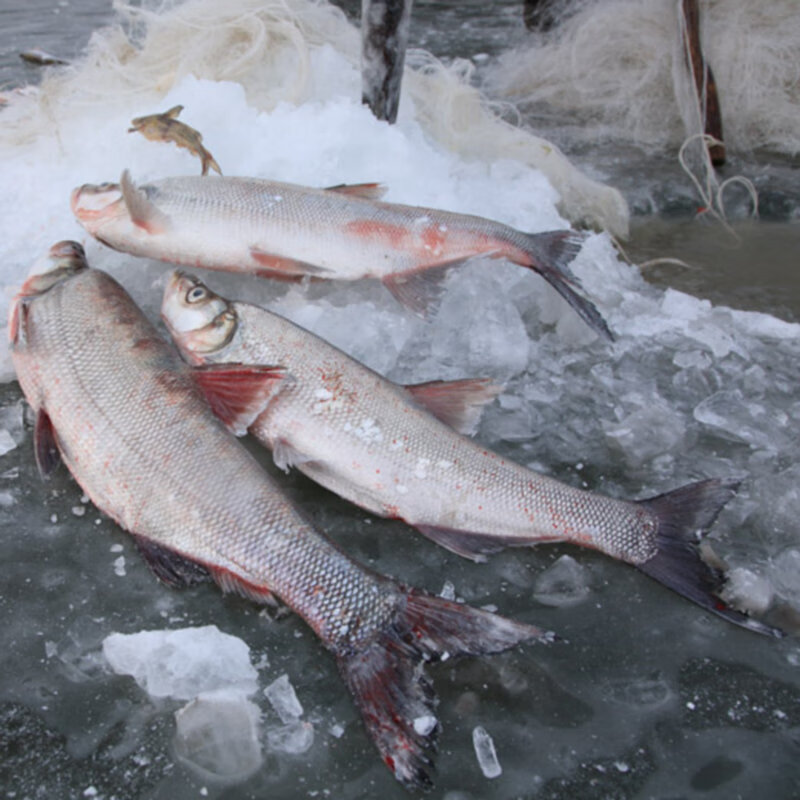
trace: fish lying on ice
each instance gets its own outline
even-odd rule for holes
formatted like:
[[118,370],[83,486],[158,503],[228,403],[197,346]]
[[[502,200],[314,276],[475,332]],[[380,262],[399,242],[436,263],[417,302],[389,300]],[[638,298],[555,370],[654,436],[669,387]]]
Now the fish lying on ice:
[[147,561],[161,579],[175,586],[194,582],[207,571],[225,591],[236,591],[260,603],[278,596],[307,622],[334,656],[382,758],[400,781],[409,786],[425,785],[435,733],[415,731],[414,720],[430,714],[435,698],[421,665],[450,656],[499,652],[527,640],[553,638],[540,629],[408,588],[355,563],[307,523],[253,458],[212,414],[196,381],[212,391],[228,422],[247,425],[282,373],[263,368],[213,367],[194,373],[156,331],[120,285],[104,272],[88,268],[80,244],[62,241],[51,249],[54,266],[49,272],[31,277],[13,302],[8,323],[12,358],[23,391],[36,414],[34,438],[37,461],[46,474],[62,459],[92,502],[135,536]]
[[183,109],[180,104],[163,113],[150,115],[134,118],[131,122],[132,127],[127,132],[139,132],[150,141],[172,142],[178,146],[186,149],[201,159],[202,176],[208,175],[209,167],[221,175],[221,169],[211,154],[202,143],[202,135],[195,129],[178,120],[178,116]]
[[20,58],[26,62],[40,66],[61,65],[66,65],[70,62],[46,52],[38,48],[31,48],[23,51],[19,53]]
[[275,314],[252,305],[223,299],[195,277],[176,271],[165,290],[161,313],[178,347],[190,363],[201,366],[228,363],[282,365],[291,378],[274,394],[249,431],[272,451],[280,467],[294,466],[328,489],[378,515],[402,519],[438,543],[463,556],[477,560],[506,547],[561,541],[591,548],[628,563],[721,617],[755,631],[781,636],[781,632],[726,606],[716,593],[723,582],[722,574],[702,560],[697,545],[737,487],[734,481],[706,480],[639,502],[620,500],[572,487],[518,465],[458,433],[442,421],[461,420],[464,396],[458,386],[452,392],[446,382],[410,390],[387,380],[314,335]]
[[438,301],[447,269],[476,256],[504,258],[541,274],[592,328],[609,339],[614,338],[595,306],[579,293],[580,285],[567,266],[580,249],[585,237],[568,229],[530,235],[486,218],[432,209],[382,202],[351,190],[317,189],[260,179],[236,177],[174,177],[136,186],[126,170],[117,184],[82,185],[71,192],[72,211],[87,231],[106,245],[124,252],[193,267],[251,273],[282,279],[317,278],[351,280],[369,277],[380,279],[400,302],[421,314]]

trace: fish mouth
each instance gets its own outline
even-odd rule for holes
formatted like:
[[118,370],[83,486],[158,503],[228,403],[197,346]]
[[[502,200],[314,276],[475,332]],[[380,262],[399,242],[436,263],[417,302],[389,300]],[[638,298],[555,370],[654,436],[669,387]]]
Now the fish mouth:
[[48,259],[53,263],[49,270],[30,276],[23,284],[17,296],[19,298],[29,298],[43,294],[57,284],[88,268],[85,252],[81,244],[75,241],[65,240],[52,245],[48,253]]
[[111,215],[113,210],[120,204],[124,202],[120,184],[107,182],[100,184],[85,184],[72,190],[70,200],[70,207],[76,218],[82,223],[100,220]]

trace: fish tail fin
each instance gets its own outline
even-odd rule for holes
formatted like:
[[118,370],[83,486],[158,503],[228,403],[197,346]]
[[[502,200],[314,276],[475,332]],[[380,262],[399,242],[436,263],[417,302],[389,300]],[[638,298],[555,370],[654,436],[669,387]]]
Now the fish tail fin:
[[431,785],[430,771],[439,727],[434,714],[436,700],[430,679],[425,675],[424,664],[462,655],[477,655],[497,653],[529,640],[553,641],[554,635],[536,627],[513,621],[489,612],[428,595],[413,589],[408,590],[401,605],[386,628],[363,648],[338,656],[339,668],[356,702],[365,724],[385,763],[400,782],[409,788],[425,788]]
[[202,147],[200,152],[201,160],[202,175],[207,175],[210,169],[214,169],[218,174],[222,175],[222,171],[216,161],[208,150]]
[[638,569],[666,586],[711,612],[735,624],[759,633],[779,637],[784,635],[783,631],[760,622],[728,606],[717,594],[725,580],[723,573],[703,560],[697,544],[708,532],[724,505],[734,496],[739,484],[737,480],[710,479],[691,484],[661,495],[639,502],[657,517],[658,527],[656,537],[657,553],[646,562],[636,565]]
[[593,303],[579,293],[580,283],[568,266],[580,250],[585,240],[585,235],[569,230],[557,230],[534,234],[525,234],[525,243],[522,248],[531,262],[524,264],[538,273],[566,300],[586,323],[600,334],[611,341],[615,338],[605,321]]

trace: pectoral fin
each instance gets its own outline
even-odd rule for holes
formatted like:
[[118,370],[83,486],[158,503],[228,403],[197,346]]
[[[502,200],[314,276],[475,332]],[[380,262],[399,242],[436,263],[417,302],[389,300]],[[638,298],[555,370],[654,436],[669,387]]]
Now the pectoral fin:
[[158,234],[165,233],[171,225],[169,217],[151,202],[144,191],[135,185],[127,168],[122,174],[120,181],[120,186],[124,201],[132,221],[137,226],[150,234]]
[[37,467],[42,478],[48,478],[60,463],[61,458],[55,430],[49,415],[42,409],[38,410],[34,430],[34,450]]
[[446,381],[436,381],[406,386],[405,388],[416,402],[423,406],[441,421],[460,433],[470,436],[474,433],[484,407],[502,391],[503,387],[486,378]]
[[204,393],[215,415],[237,436],[244,436],[248,428],[265,409],[288,375],[282,367],[266,366],[247,366],[235,364],[200,366],[194,370],[196,382]]

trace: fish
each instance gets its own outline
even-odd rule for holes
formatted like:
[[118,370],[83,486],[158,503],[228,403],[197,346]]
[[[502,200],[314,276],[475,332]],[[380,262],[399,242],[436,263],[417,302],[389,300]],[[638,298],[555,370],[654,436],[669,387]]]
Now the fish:
[[373,195],[336,188],[320,189],[255,178],[210,176],[206,180],[194,176],[165,178],[137,186],[126,169],[118,183],[76,186],[71,195],[71,208],[78,221],[92,236],[115,250],[185,266],[248,273],[285,280],[316,279],[354,280],[368,277],[381,280],[399,302],[423,317],[440,302],[444,279],[450,269],[475,257],[504,258],[542,275],[596,333],[612,341],[613,335],[594,304],[580,293],[580,283],[567,266],[582,246],[586,236],[567,229],[530,234],[486,218],[376,200]]
[[738,480],[706,479],[645,500],[630,501],[576,488],[512,462],[464,435],[462,423],[464,398],[472,399],[463,385],[441,382],[408,388],[392,383],[320,338],[276,314],[248,303],[226,300],[193,275],[178,271],[171,276],[165,288],[160,314],[186,361],[197,368],[233,363],[257,365],[281,364],[290,380],[283,380],[248,431],[271,451],[280,468],[295,467],[321,485],[374,514],[402,520],[447,549],[478,562],[505,548],[559,541],[593,549],[632,566],[714,614],[750,630],[779,637],[782,632],[723,603],[718,594],[724,583],[723,571],[703,559],[699,544],[738,487]]
[[38,48],[32,48],[19,53],[20,58],[29,63],[41,66],[60,65],[68,65],[68,61],[48,53]]
[[[235,436],[236,425],[246,425],[284,375],[282,370],[225,365],[193,372],[113,277],[88,265],[80,243],[64,241],[50,248],[51,269],[26,280],[11,306],[8,326],[12,359],[20,385],[35,415],[34,450],[41,473],[49,477],[61,461],[93,503],[133,536],[155,576],[170,586],[187,586],[212,578],[225,592],[236,592],[260,604],[280,600],[299,615],[332,653],[382,759],[402,784],[412,788],[428,785],[437,730],[417,731],[413,720],[432,715],[435,699],[424,665],[453,656],[496,653],[529,641],[550,642],[554,637],[549,631],[435,596],[382,575],[355,562],[307,521]],[[216,397],[216,417],[206,401],[208,392]]]
[[178,146],[186,149],[201,159],[202,175],[207,175],[210,168],[222,175],[221,169],[211,154],[202,144],[202,135],[195,129],[178,120],[178,116],[183,109],[182,105],[177,105],[162,113],[143,116],[135,118],[130,122],[132,126],[127,132],[139,132],[150,141],[172,142]]

